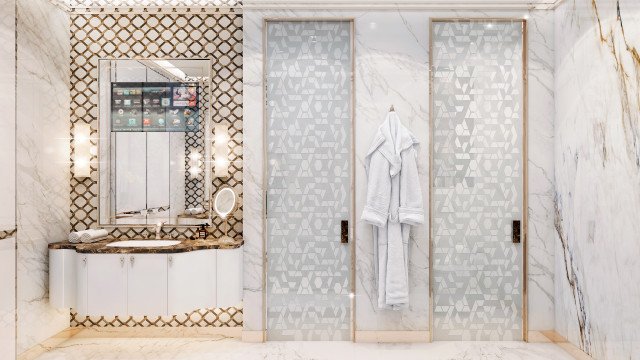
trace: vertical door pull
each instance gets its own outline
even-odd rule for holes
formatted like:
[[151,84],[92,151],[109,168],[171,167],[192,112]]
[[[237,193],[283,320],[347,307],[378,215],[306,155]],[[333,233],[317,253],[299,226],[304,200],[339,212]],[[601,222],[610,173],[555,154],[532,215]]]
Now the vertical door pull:
[[521,221],[519,220],[513,220],[512,223],[512,242],[516,244],[520,243],[521,241]]
[[349,237],[348,220],[342,220],[341,223],[341,243],[346,244],[349,242]]

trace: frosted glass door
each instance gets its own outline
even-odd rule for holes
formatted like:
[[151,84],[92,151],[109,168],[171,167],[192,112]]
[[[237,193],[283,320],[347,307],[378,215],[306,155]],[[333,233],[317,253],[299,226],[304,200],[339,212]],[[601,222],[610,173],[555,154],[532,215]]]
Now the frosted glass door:
[[352,92],[351,83],[352,70],[351,23],[344,21],[268,21],[266,25],[266,129],[267,159],[267,335],[269,340],[350,340],[350,245],[341,243],[341,221],[349,219],[350,209]]
[[465,22],[437,21],[432,24],[432,103],[433,107],[432,148],[432,244],[433,338],[439,340],[522,340],[523,269],[522,245],[512,241],[513,221],[523,218],[523,22],[501,21],[497,22],[479,21]]

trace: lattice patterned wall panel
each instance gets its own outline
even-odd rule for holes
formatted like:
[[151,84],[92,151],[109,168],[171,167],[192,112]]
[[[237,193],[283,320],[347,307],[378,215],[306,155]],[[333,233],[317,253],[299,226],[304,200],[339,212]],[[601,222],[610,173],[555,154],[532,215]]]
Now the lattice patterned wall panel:
[[170,317],[160,317],[150,318],[146,316],[133,317],[133,316],[122,318],[117,317],[93,316],[80,317],[72,308],[71,315],[70,326],[73,327],[241,327],[243,324],[243,312],[241,308],[230,307],[230,308],[203,309],[179,315],[174,315]]
[[[103,58],[203,58],[212,59],[211,101],[213,123],[229,123],[231,138],[230,143],[230,178],[212,178],[212,192],[224,185],[232,186],[241,197],[242,190],[242,16],[238,14],[204,13],[183,14],[173,13],[150,14],[130,13],[125,14],[91,13],[91,14],[71,14],[71,124],[82,122],[89,123],[92,129],[92,137],[97,138],[98,120],[98,59]],[[71,226],[74,231],[90,228],[98,223],[98,176],[96,159],[93,158],[91,178],[71,178]],[[229,236],[237,238],[242,237],[242,205],[229,222]],[[113,231],[114,235],[135,233],[148,234],[148,230],[134,229],[124,226]],[[215,219],[210,236],[217,237],[223,233],[223,222]],[[186,237],[191,229],[166,229]],[[73,159],[74,145],[71,141],[71,159]]]

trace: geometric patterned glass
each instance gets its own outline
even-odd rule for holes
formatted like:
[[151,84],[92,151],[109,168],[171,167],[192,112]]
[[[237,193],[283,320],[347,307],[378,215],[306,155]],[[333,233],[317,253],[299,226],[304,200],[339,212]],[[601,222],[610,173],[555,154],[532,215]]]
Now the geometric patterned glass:
[[351,23],[346,21],[268,21],[266,27],[266,69],[267,219],[267,335],[269,340],[350,340],[350,250],[348,244],[341,244],[341,221],[349,219],[350,209],[352,94],[351,81],[352,70]]
[[512,220],[523,220],[523,21],[434,21],[432,26],[433,116],[433,212],[432,216],[433,298],[433,339],[439,340],[522,340],[523,275],[522,244],[512,243]]

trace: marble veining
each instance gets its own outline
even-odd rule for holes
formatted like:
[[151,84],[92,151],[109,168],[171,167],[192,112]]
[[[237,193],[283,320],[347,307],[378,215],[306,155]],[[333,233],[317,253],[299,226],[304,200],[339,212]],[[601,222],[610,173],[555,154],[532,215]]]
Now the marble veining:
[[556,198],[555,208],[556,246],[556,330],[571,342],[597,359],[638,359],[640,352],[640,310],[639,263],[637,257],[640,252],[640,223],[636,220],[640,209],[640,58],[640,3],[635,0],[574,0],[564,2],[555,11],[555,60],[556,82],[555,162]]
[[[172,246],[152,247],[109,247],[108,245],[113,242],[123,241],[121,240],[109,239],[93,243],[71,243],[67,241],[52,243],[47,247],[50,249],[69,249],[76,250],[77,253],[87,253],[96,254],[100,253],[109,254],[117,253],[128,254],[151,253],[179,253],[210,249],[234,249],[242,246],[243,241],[237,239],[229,243],[222,243],[217,240],[211,239],[180,240],[180,243]],[[140,239],[130,239],[133,240],[138,240]]]
[[440,342],[426,344],[362,344],[347,342],[269,342],[261,344],[242,343],[238,340],[221,336],[213,336],[209,338],[179,338],[137,339],[99,338],[76,336],[37,358],[39,360],[85,359],[90,358],[94,360],[109,359],[125,359],[129,360],[148,359],[223,359],[227,360],[244,359],[311,360],[382,360],[391,359],[422,360],[426,358],[436,360],[470,360],[474,359],[501,360],[569,360],[574,358],[555,344],[530,344],[518,342]]
[[17,194],[17,269],[18,292],[17,297],[17,350],[19,354],[69,326],[69,312],[51,308],[48,299],[48,243],[65,238],[69,232],[69,139],[69,16],[48,1],[17,0],[17,51],[17,141],[16,148],[18,165],[16,174]]

